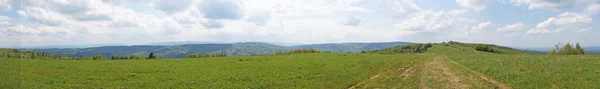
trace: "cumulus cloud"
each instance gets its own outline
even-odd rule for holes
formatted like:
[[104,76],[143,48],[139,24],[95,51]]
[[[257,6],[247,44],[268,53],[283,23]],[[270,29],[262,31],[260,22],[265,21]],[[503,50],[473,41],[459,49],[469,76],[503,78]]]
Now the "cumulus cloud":
[[584,24],[591,23],[593,19],[588,16],[576,13],[575,13],[566,12],[561,14],[557,17],[552,17],[543,22],[540,23],[536,25],[536,28],[545,28],[554,25],[569,25]]
[[399,30],[406,31],[422,32],[427,31],[436,31],[440,30],[449,29],[453,27],[459,20],[456,18],[452,16],[454,15],[444,11],[434,11],[426,10],[428,11],[424,11],[415,13],[409,17],[405,18],[399,23],[395,24],[394,27]]
[[249,13],[247,17],[246,15],[245,21],[252,22],[258,25],[263,25],[265,24],[270,20],[271,16],[271,12],[262,10],[255,10],[250,12]]
[[343,25],[352,26],[356,26],[360,25],[364,23],[364,21],[360,20],[358,17],[354,16],[350,16],[346,18],[342,23]]
[[222,22],[221,22],[217,20],[209,20],[205,22],[202,24],[205,28],[211,29],[216,28],[220,28],[224,27]]
[[11,10],[12,8],[10,4],[8,3],[10,3],[9,0],[0,0],[0,9],[5,10]]
[[541,29],[535,28],[537,29],[532,29],[527,31],[527,34],[540,34],[553,33],[557,33],[563,31],[559,29],[557,30],[552,31],[545,28],[539,28]]
[[[556,33],[566,29],[566,30],[575,29],[584,29],[591,28],[592,18],[591,16],[593,15],[599,10],[600,6],[597,4],[591,4],[580,13],[566,12],[565,12],[556,17],[551,17],[544,21],[537,24],[535,28],[528,31],[527,34],[537,34],[552,33]],[[557,29],[553,31],[547,30],[553,28]],[[580,30],[576,32],[587,32],[584,30],[582,31]]]
[[399,14],[397,15],[403,16],[411,13],[423,11],[422,10],[418,5],[417,7],[416,3],[412,0],[380,0],[378,3],[381,5],[389,7],[396,11]]
[[456,0],[456,3],[463,8],[467,8],[474,9],[476,11],[481,11],[487,9],[486,0]]
[[[181,12],[188,9],[192,3],[194,1],[190,0],[159,0],[158,2],[152,3],[153,6],[158,9],[168,14],[172,14],[174,13]],[[211,1],[213,0],[209,0],[207,1]]]
[[525,5],[528,6],[529,9],[544,9],[559,10],[563,10],[571,8],[578,6],[585,6],[591,3],[593,3],[596,1],[594,0],[509,0],[509,2],[517,6]]
[[9,17],[0,15],[0,27],[6,27],[14,25],[13,24],[13,23]]
[[197,8],[203,15],[203,17],[210,19],[216,20],[225,19],[233,20],[237,20],[241,18],[245,15],[245,12],[238,1],[232,0],[203,0]]
[[66,17],[59,13],[51,11],[38,7],[25,7],[25,10],[18,10],[19,15],[26,17],[28,17],[29,20],[43,24],[48,25],[54,26],[58,26],[66,23],[70,21]]
[[591,5],[587,7],[583,13],[587,15],[591,15],[596,14],[599,10],[600,12],[600,4],[591,4]]
[[591,28],[584,28],[579,30],[576,32],[583,35],[585,35],[591,31]]
[[518,31],[522,30],[524,28],[524,24],[522,23],[517,23],[509,25],[508,25],[502,28],[499,28],[495,31],[500,32],[505,32]]
[[479,24],[478,25],[471,28],[472,30],[479,31],[483,29],[488,27],[491,23],[491,21],[487,21],[489,22],[483,22]]

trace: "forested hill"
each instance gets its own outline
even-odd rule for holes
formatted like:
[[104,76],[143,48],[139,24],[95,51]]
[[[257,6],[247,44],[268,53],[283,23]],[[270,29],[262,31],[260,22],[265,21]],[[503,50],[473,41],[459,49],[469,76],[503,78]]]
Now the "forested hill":
[[411,44],[408,42],[382,42],[380,43],[337,43],[321,44],[301,45],[297,46],[293,46],[292,48],[301,49],[311,49],[324,50],[336,52],[359,52],[365,50],[374,50],[378,49],[389,48],[404,45]]
[[151,45],[120,46],[105,46],[101,47],[81,48],[52,49],[26,49],[28,50],[32,50],[57,54],[62,54],[79,57],[93,56],[98,54],[102,54],[108,57],[115,56],[130,55],[147,56],[151,52],[169,58],[181,58],[188,54],[213,53],[224,53],[230,55],[246,55],[269,54],[273,54],[278,51],[286,52],[295,49],[315,49],[324,51],[343,52],[358,52],[364,50],[371,50],[394,47],[396,46],[410,44],[407,42],[393,42],[371,43],[343,43],[321,44],[306,45],[292,46],[280,46],[266,43],[256,42],[242,42],[244,43],[221,44],[194,44],[172,45],[167,46]]

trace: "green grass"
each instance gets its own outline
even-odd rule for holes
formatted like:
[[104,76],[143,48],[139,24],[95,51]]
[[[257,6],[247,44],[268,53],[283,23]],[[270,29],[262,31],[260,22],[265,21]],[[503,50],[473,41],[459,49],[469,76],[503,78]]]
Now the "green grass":
[[122,60],[114,61],[106,60],[102,61],[94,60],[34,60],[12,59],[0,59],[0,74],[9,76],[0,76],[2,80],[0,84],[0,88],[114,88],[260,88],[344,88],[363,80],[383,70],[392,63],[399,63],[398,61],[407,61],[415,60],[417,56],[409,55],[389,55],[367,54],[300,54],[296,55],[264,56],[243,56],[216,58],[186,59],[146,60]]
[[540,89],[557,88],[572,88],[576,89],[587,88],[600,88],[600,56],[584,55],[574,55],[570,56],[560,55],[546,55],[524,54],[499,54],[483,52],[473,51],[467,47],[438,47],[434,50],[434,52],[445,55],[450,59],[466,66],[470,68],[485,74],[509,85],[512,87],[529,89],[532,88]]
[[500,88],[495,84],[482,78],[480,74],[495,80],[512,88],[537,89],[557,88],[596,89],[600,88],[600,55],[543,55],[524,52],[508,48],[495,48],[500,52],[494,53],[477,51],[469,44],[453,44],[451,45],[434,45],[423,54],[367,54],[337,53],[305,54],[262,56],[241,56],[189,59],[137,60],[39,60],[0,58],[0,88],[4,89],[27,88],[202,88],[257,88],[261,89],[268,88],[334,89],[345,88],[352,86],[356,88],[430,88],[434,89],[455,88]]

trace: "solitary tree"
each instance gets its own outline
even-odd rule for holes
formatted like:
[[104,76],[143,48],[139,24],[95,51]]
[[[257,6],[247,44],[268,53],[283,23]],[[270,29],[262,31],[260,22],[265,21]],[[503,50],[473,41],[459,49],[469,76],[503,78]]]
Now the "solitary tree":
[[156,59],[156,57],[153,52],[151,52],[148,57],[148,59]]

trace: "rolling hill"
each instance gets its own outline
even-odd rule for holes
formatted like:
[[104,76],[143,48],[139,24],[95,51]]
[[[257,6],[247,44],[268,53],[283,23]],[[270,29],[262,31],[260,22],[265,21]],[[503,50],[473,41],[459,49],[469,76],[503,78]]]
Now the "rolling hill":
[[213,53],[224,53],[230,55],[250,55],[269,54],[273,54],[278,51],[282,51],[286,52],[295,49],[314,49],[326,51],[341,52],[358,52],[364,50],[370,50],[394,47],[401,45],[410,44],[407,42],[393,42],[371,43],[341,43],[319,44],[306,45],[290,46],[280,46],[266,43],[256,42],[243,42],[239,43],[219,43],[197,44],[166,45],[145,45],[123,46],[105,46],[101,47],[81,48],[62,48],[40,49],[23,49],[26,50],[33,50],[37,51],[53,53],[58,54],[62,54],[79,57],[91,56],[101,54],[108,57],[113,56],[128,55],[132,55],[145,56],[152,52],[156,53],[157,55],[161,55],[168,58],[181,58],[188,54]]
[[292,46],[292,48],[301,49],[312,49],[323,50],[327,50],[335,52],[357,52],[365,50],[372,50],[385,48],[389,48],[402,45],[411,44],[408,42],[383,42],[379,43],[337,43],[321,44],[301,45],[296,46]]

